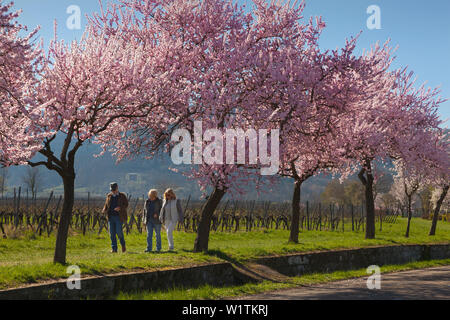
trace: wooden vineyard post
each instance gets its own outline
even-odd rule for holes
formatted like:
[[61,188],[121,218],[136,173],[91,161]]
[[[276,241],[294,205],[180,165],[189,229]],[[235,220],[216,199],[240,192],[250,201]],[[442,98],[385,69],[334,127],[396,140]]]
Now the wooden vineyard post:
[[88,229],[91,224],[90,221],[91,223],[91,219],[90,202],[90,191],[88,191],[87,200],[87,208],[88,208],[87,212],[88,222],[87,220],[88,225]]
[[[188,206],[190,202],[191,196],[192,195],[189,195],[183,212],[184,213],[184,217],[188,216],[187,215]],[[183,221],[183,227],[186,232],[186,228],[185,221]]]
[[45,206],[43,211],[39,220],[39,222],[38,226],[36,230],[36,234],[39,234],[40,236],[41,232],[42,224],[43,224],[47,217],[47,210],[52,198],[53,198],[53,192],[52,190]]
[[[20,209],[21,191],[21,187],[19,187],[17,197],[17,202],[15,202],[15,204],[14,211],[15,209],[14,218],[14,225],[15,229],[17,229],[19,225],[20,219],[19,220]],[[16,198],[16,192],[15,194],[15,200]],[[14,191],[15,193],[15,188]]]
[[13,205],[14,222],[15,225],[16,207],[16,200],[17,196],[16,192],[16,188],[14,188],[14,192]]
[[364,215],[364,204],[362,204],[361,209],[361,217],[362,223],[363,233],[365,230]]
[[319,217],[319,231],[322,231],[322,214],[321,209],[321,205],[320,201],[318,205]]
[[136,198],[136,199],[132,213],[130,218],[128,222],[127,224],[126,222],[126,230],[127,236],[132,228],[133,221],[134,222],[136,222],[135,217],[134,217],[137,206],[139,199],[140,198]]
[[58,215],[60,205],[62,201],[63,197],[61,194],[58,200],[57,205],[58,206],[56,206],[54,214],[50,222],[49,228],[48,235],[50,235],[53,229],[55,223],[59,221],[58,220],[59,214]]
[[355,231],[354,224],[354,211],[353,202],[351,205],[351,217],[352,227],[352,231]]
[[379,216],[380,222],[380,233],[382,230],[382,221],[383,219],[382,212],[380,212],[380,218]]
[[307,224],[307,231],[311,230],[310,229],[310,220],[309,215],[310,217],[309,208],[309,201],[307,201],[306,206],[306,216],[307,222],[306,220]]

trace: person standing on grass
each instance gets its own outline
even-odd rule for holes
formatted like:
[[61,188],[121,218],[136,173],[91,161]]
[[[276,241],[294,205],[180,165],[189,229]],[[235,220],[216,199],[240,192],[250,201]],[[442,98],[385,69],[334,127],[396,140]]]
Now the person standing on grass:
[[183,222],[184,218],[183,211],[181,207],[181,202],[177,199],[175,194],[173,190],[169,188],[165,191],[164,196],[164,201],[161,209],[160,216],[160,220],[164,225],[166,229],[169,246],[169,250],[174,250],[173,232],[178,222]]
[[123,193],[119,192],[118,184],[114,182],[110,184],[110,188],[111,192],[107,195],[104,207],[103,208],[103,214],[107,214],[109,226],[110,237],[111,239],[112,253],[117,253],[117,237],[118,237],[122,248],[122,252],[126,252],[126,247],[125,240],[123,232],[123,224],[127,222],[127,213],[128,201],[127,196]]
[[145,252],[152,252],[152,246],[153,230],[155,231],[156,239],[156,248],[157,252],[161,252],[161,229],[162,225],[159,219],[159,214],[161,210],[162,205],[162,201],[158,197],[157,190],[151,189],[148,193],[148,199],[145,201],[144,208],[143,220],[147,230],[147,248]]

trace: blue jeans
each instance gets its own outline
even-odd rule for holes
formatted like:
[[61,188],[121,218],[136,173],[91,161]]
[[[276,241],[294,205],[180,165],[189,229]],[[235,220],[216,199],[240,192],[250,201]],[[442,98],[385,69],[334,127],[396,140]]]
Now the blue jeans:
[[125,246],[125,241],[123,231],[123,225],[121,221],[120,220],[119,216],[113,216],[113,215],[109,217],[109,229],[111,241],[112,250],[117,252],[117,240],[116,236],[119,238],[121,246]]
[[157,251],[161,251],[161,246],[162,248],[161,241],[161,229],[162,225],[160,224],[156,224],[150,221],[149,221],[146,226],[147,230],[147,251],[152,251],[152,246],[153,230],[155,231],[156,237],[156,247]]

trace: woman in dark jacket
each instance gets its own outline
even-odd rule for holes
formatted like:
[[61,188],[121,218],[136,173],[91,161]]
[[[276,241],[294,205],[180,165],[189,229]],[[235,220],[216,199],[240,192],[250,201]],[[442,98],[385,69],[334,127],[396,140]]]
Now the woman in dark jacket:
[[145,202],[144,207],[144,211],[143,220],[147,230],[147,248],[145,252],[152,252],[152,246],[153,230],[155,231],[156,237],[156,248],[157,252],[161,252],[161,227],[162,225],[159,219],[159,215],[162,205],[162,201],[158,197],[157,190],[151,189],[148,193],[148,198]]

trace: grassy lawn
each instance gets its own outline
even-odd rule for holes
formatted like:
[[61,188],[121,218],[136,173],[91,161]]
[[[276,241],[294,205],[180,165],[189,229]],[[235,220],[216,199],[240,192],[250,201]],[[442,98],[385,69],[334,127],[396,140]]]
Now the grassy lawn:
[[[251,283],[239,286],[213,287],[208,285],[197,288],[176,288],[164,291],[146,291],[135,293],[121,293],[114,299],[123,300],[214,300],[232,298],[273,291],[317,284],[347,279],[367,276],[366,269],[359,269],[361,270],[339,271],[331,273],[323,273],[307,274],[300,277],[289,277],[288,282],[278,283],[267,281],[257,283]],[[408,270],[419,269],[446,265],[450,265],[450,258],[443,260],[436,260],[415,262],[402,265],[388,265],[381,267],[382,274]]]
[[[413,219],[411,226],[410,238],[405,238],[406,219],[399,219],[396,224],[384,224],[382,233],[377,230],[376,240],[364,240],[364,232],[317,231],[301,232],[299,244],[286,243],[290,232],[283,230],[277,230],[228,233],[211,233],[209,248],[211,252],[199,254],[191,252],[196,234],[191,233],[175,232],[174,236],[176,251],[172,253],[167,252],[167,240],[163,232],[163,253],[143,253],[146,246],[146,233],[140,234],[134,232],[126,237],[128,253],[110,254],[109,235],[105,232],[99,235],[92,233],[85,236],[72,233],[68,240],[67,257],[68,265],[78,265],[84,275],[158,269],[203,264],[211,262],[228,261],[244,262],[260,256],[342,248],[352,248],[379,245],[439,243],[450,243],[450,223],[439,222],[436,237],[428,237],[431,222],[420,219]],[[0,240],[0,289],[19,286],[25,284],[67,277],[66,266],[56,265],[52,263],[55,240],[54,234],[49,238],[45,236],[39,237],[29,233],[23,235]]]

